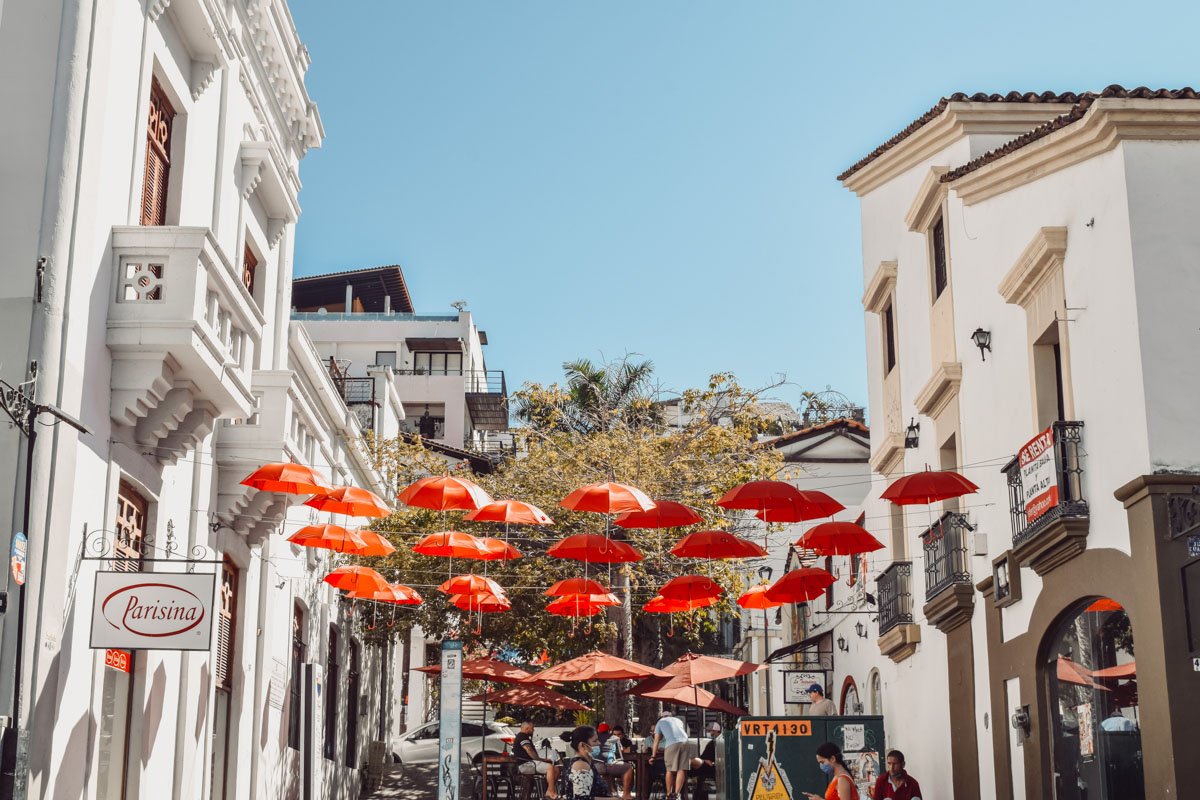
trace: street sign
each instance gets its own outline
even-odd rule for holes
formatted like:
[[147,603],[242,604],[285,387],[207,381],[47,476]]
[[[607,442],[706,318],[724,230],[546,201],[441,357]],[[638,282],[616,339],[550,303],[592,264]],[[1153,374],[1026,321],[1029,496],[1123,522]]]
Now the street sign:
[[461,640],[449,640],[442,643],[441,654],[440,705],[440,734],[438,768],[438,800],[459,800],[461,745],[462,658],[463,654]]
[[26,572],[28,541],[25,533],[17,531],[13,536],[11,548],[11,570],[14,581],[18,585],[24,585],[26,581]]
[[1188,535],[1187,540],[1188,556],[1189,558],[1200,557],[1200,535]]

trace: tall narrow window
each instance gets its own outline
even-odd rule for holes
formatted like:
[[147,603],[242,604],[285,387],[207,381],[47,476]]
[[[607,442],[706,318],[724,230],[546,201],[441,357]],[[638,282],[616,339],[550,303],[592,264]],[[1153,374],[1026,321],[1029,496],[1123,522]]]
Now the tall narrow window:
[[943,218],[939,215],[931,230],[931,238],[933,269],[934,299],[938,298],[946,288],[948,281],[948,275]]
[[148,503],[130,484],[122,481],[118,489],[116,529],[112,567],[113,571],[140,572],[143,555],[143,547]]
[[306,626],[305,612],[298,602],[294,608],[292,630],[291,674],[289,698],[290,706],[288,721],[288,746],[295,749],[300,749],[302,725],[301,715],[302,679],[302,667],[307,657]]
[[361,646],[356,642],[351,641],[350,648],[347,681],[346,749],[345,756],[345,765],[352,768],[358,767],[358,739],[361,667]]
[[169,181],[171,134],[175,112],[158,82],[153,80],[151,90],[148,116],[144,182],[141,213],[141,225],[165,225],[167,194]]
[[238,569],[227,557],[222,565],[215,665],[216,684],[214,724],[212,730],[212,786],[211,797],[215,800],[224,800],[228,783],[228,775],[230,744],[234,731],[232,721],[232,678],[236,645],[236,625],[238,613]]
[[1066,419],[1066,402],[1063,354],[1057,323],[1052,323],[1036,341],[1033,347],[1034,374],[1037,420],[1039,429],[1047,427],[1053,422]]
[[340,680],[338,655],[339,641],[337,629],[331,625],[329,633],[326,672],[324,683],[324,740],[323,753],[325,758],[332,760],[336,758],[338,689]]
[[894,309],[893,303],[889,302],[883,311],[882,318],[884,330],[884,338],[885,376],[890,373],[896,364],[896,343]]
[[255,286],[255,276],[258,265],[258,260],[250,246],[247,244],[244,249],[242,271],[242,283],[253,297]]

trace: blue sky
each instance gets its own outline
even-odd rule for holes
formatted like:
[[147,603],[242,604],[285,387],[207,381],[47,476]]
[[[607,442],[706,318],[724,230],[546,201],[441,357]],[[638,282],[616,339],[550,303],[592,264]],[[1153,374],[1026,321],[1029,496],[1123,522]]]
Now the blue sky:
[[298,276],[398,262],[403,266],[418,311],[448,311],[450,302],[464,298],[489,336],[488,366],[506,370],[509,385],[560,378],[562,362],[582,356],[596,360],[636,353],[652,360],[665,388],[700,385],[711,372],[729,370],[754,387],[788,376],[773,396],[795,403],[801,390],[833,387],[866,402],[858,202],[833,177],[950,92],[1100,89],[1107,85],[1196,86],[1195,8],[1101,3],[826,3],[690,0],[503,0],[290,1],[295,20],[314,61],[306,80],[328,130],[325,145],[305,158],[295,264]]

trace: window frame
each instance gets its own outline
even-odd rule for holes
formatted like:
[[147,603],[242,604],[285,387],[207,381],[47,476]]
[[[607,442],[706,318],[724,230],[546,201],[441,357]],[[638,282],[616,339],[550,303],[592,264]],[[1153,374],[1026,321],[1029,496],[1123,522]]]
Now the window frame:
[[303,733],[300,713],[302,702],[302,679],[303,665],[307,656],[307,611],[300,602],[296,600],[293,610],[291,660],[291,678],[289,690],[290,702],[287,747],[299,750]]
[[339,697],[340,663],[338,656],[340,641],[340,635],[336,625],[330,625],[328,639],[326,668],[323,684],[324,699],[323,710],[324,719],[323,754],[327,760],[337,760],[337,715]]
[[884,374],[885,378],[896,368],[898,361],[898,354],[895,313],[895,298],[892,294],[880,314],[880,318],[883,329],[883,354]]
[[357,764],[359,716],[359,707],[361,700],[361,644],[350,638],[347,678],[347,708],[345,730],[345,745],[344,762],[347,767],[356,768]]
[[[179,114],[157,77],[153,77],[145,118],[145,131],[146,135],[142,193],[139,215],[140,226],[162,226],[167,224],[167,205],[170,188],[171,154],[175,124]],[[155,181],[152,172],[156,164],[161,168],[161,179]]]
[[930,257],[932,302],[936,302],[949,286],[949,256],[944,222],[945,216],[940,210],[929,228],[928,239]]

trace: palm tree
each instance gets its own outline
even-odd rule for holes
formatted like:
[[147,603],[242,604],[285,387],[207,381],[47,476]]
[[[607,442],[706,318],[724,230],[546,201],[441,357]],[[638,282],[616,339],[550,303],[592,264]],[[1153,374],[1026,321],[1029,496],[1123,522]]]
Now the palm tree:
[[519,420],[536,425],[549,425],[577,433],[607,432],[620,425],[632,428],[644,428],[661,422],[661,414],[653,399],[653,363],[649,360],[634,362],[627,356],[621,360],[598,365],[585,357],[562,364],[567,390],[557,401],[553,413],[541,403],[519,397],[514,414]]

